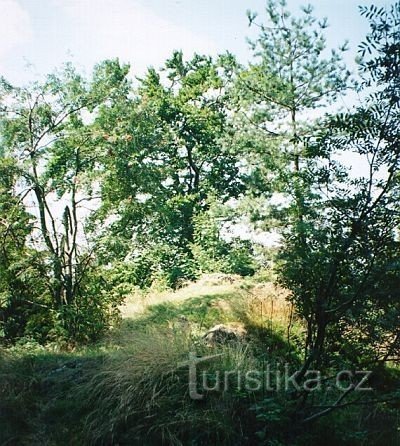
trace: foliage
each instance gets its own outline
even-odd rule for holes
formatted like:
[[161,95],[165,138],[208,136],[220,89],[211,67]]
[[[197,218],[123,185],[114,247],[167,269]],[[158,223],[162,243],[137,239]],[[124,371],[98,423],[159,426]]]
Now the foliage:
[[[95,113],[102,102],[114,100],[117,91],[120,95],[126,84],[127,67],[121,67],[116,61],[106,61],[95,68],[92,81],[89,85],[68,63],[61,72],[49,75],[43,83],[36,82],[25,88],[14,87],[2,80],[1,95],[3,102],[0,110],[2,143],[6,156],[14,159],[14,199],[22,208],[31,201],[37,212],[28,216],[33,225],[25,227],[25,237],[30,236],[30,255],[35,260],[30,268],[20,264],[25,276],[34,268],[36,277],[41,274],[41,279],[29,284],[34,292],[30,291],[28,300],[19,296],[24,301],[46,310],[32,316],[29,326],[46,327],[41,334],[45,337],[52,325],[71,339],[93,335],[93,331],[78,334],[79,330],[94,323],[99,324],[101,318],[95,317],[96,322],[76,323],[77,314],[84,308],[85,317],[90,318],[92,309],[103,307],[101,302],[87,304],[94,299],[100,299],[100,295],[87,295],[86,284],[95,264],[91,248],[83,245],[84,234],[81,220],[85,218],[81,205],[93,199],[93,180],[91,176],[91,168],[96,161],[92,156],[93,135],[84,124],[84,114]],[[29,310],[24,311],[25,324],[30,318]],[[20,211],[21,223],[28,220]],[[36,296],[36,291],[41,294],[40,303]],[[11,338],[21,334],[15,332]]]
[[[399,303],[398,278],[400,273],[398,228],[400,223],[398,210],[399,196],[399,123],[400,112],[398,73],[398,61],[400,50],[398,35],[399,9],[395,5],[390,11],[370,9],[368,13],[371,23],[371,30],[366,43],[360,47],[361,56],[370,53],[369,60],[361,60],[361,89],[374,88],[362,104],[350,112],[327,117],[320,130],[308,143],[308,150],[312,157],[303,168],[310,192],[294,225],[285,231],[280,270],[281,282],[293,292],[292,298],[297,310],[307,323],[306,354],[300,377],[304,377],[305,370],[313,365],[344,364],[351,367],[376,366],[390,357],[399,358]],[[352,175],[348,168],[339,161],[342,153],[352,153],[355,158],[367,166],[365,176]]]
[[236,238],[230,241],[225,240],[222,236],[222,229],[218,223],[217,217],[213,213],[211,208],[207,211],[199,214],[194,218],[194,242],[191,246],[192,252],[198,273],[207,273],[220,272],[230,274],[238,274],[244,276],[253,275],[257,267],[253,248],[250,242]]
[[[358,52],[359,77],[353,81],[341,58],[347,44],[329,53],[325,36],[327,20],[317,21],[309,5],[297,17],[288,10],[285,1],[266,1],[266,23],[259,23],[257,14],[248,12],[249,21],[260,33],[250,45],[253,58],[242,67],[229,52],[216,58],[196,54],[189,60],[176,50],[160,70],[151,68],[136,82],[129,81],[129,67],[114,59],[101,62],[86,79],[70,63],[42,80],[20,88],[0,79],[0,376],[0,444],[133,444],[318,445],[327,431],[329,444],[364,445],[398,443],[399,371],[393,366],[400,358],[400,212],[400,152],[399,148],[400,94],[400,3],[387,8],[361,7],[359,12],[370,22],[370,31]],[[201,402],[187,398],[187,369],[176,366],[190,354],[222,354],[215,362],[199,367],[213,383],[217,372],[247,372],[283,363],[296,369],[296,382],[303,385],[311,368],[327,376],[316,392],[305,389],[245,391],[235,386],[220,393],[208,391]],[[280,235],[278,246],[268,249],[242,237],[233,237],[238,224],[247,222]],[[333,385],[336,373],[341,370],[371,370],[371,391],[358,394],[351,378],[342,380],[350,386],[344,392]],[[208,329],[222,323],[240,327],[244,334],[232,343],[205,343]],[[343,113],[336,100],[351,87],[361,101]],[[49,351],[75,349],[68,354]],[[204,272],[210,275],[193,284]]]
[[347,49],[347,42],[337,49],[328,49],[325,33],[327,26],[327,19],[318,20],[313,14],[313,6],[302,7],[301,15],[295,16],[288,9],[285,1],[268,0],[266,4],[266,22],[258,22],[257,14],[249,12],[249,24],[259,30],[257,38],[249,42],[254,56],[249,66],[239,70],[233,95],[236,100],[236,115],[235,120],[238,131],[237,144],[243,153],[249,173],[247,211],[257,225],[268,230],[291,223],[292,207],[300,217],[309,191],[301,169],[310,155],[306,149],[306,141],[314,133],[315,116],[321,116],[328,105],[332,104],[348,87],[349,73],[342,60],[342,55]]
[[[101,158],[102,193],[102,205],[97,214],[97,222],[105,222],[104,231],[98,248],[107,253],[104,262],[125,257],[132,258],[151,269],[147,274],[166,274],[167,283],[174,286],[182,279],[193,278],[196,274],[192,267],[193,259],[190,247],[194,236],[194,220],[199,213],[207,210],[209,196],[216,196],[221,203],[239,195],[243,188],[237,157],[228,144],[230,131],[227,115],[226,96],[225,90],[230,78],[230,70],[224,66],[223,59],[214,61],[210,57],[195,55],[191,61],[185,61],[181,52],[175,52],[159,73],[152,67],[140,82],[138,90],[133,92],[133,97],[126,98],[108,107],[103,107],[94,124],[102,133],[106,132],[106,147]],[[113,220],[108,226],[106,220],[110,215]],[[151,283],[152,279],[147,277],[144,284]]]
[[32,229],[32,217],[26,211],[19,197],[13,193],[19,172],[16,164],[11,158],[0,158],[0,213],[1,217],[0,224],[1,253],[0,260],[0,292],[1,336],[7,341],[20,336],[34,336],[44,340],[48,332],[52,316],[49,312],[50,296],[42,275],[45,267],[43,255],[28,246],[27,239]]

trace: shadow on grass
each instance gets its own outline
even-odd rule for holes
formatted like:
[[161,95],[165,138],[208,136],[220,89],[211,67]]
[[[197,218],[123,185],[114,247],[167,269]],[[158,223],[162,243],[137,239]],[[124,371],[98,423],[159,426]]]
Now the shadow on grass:
[[127,318],[122,321],[122,327],[132,330],[140,330],[152,326],[158,326],[162,327],[174,322],[184,319],[191,323],[195,323],[206,330],[216,324],[233,320],[234,314],[230,311],[225,311],[217,305],[222,301],[234,301],[238,299],[237,294],[230,292],[226,293],[210,294],[200,295],[182,302],[168,302],[152,305],[148,307],[143,315],[135,318]]
[[79,444],[84,429],[83,424],[84,417],[82,399],[79,391],[83,382],[90,380],[94,370],[99,370],[102,360],[102,354],[86,354],[35,352],[31,351],[25,354],[21,352],[1,355],[0,360],[0,445],[66,445]]

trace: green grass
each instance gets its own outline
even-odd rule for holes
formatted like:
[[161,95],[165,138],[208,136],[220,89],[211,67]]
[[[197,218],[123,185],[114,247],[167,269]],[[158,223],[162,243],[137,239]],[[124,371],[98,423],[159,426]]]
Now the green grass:
[[[143,444],[142,440],[145,436],[150,444],[180,444],[185,438],[200,442],[217,441],[221,444],[230,444],[233,435],[237,434],[234,421],[237,417],[237,405],[232,402],[241,398],[236,395],[224,396],[212,395],[206,404],[197,404],[188,398],[187,368],[177,368],[177,363],[186,360],[191,350],[201,355],[210,354],[210,347],[206,347],[202,341],[202,335],[215,324],[238,321],[245,317],[247,292],[241,288],[241,284],[199,283],[173,293],[157,293],[139,298],[139,306],[135,300],[125,313],[120,327],[116,329],[99,344],[72,352],[53,352],[40,346],[27,344],[1,353],[0,368],[0,444],[31,445],[120,444]],[[252,367],[257,361],[253,352],[240,346],[221,346],[214,348],[214,352],[224,352],[225,362],[217,362],[213,366],[225,369],[236,367],[240,361]],[[269,331],[269,343],[278,345],[281,341]],[[256,339],[264,329],[254,325],[252,337]],[[187,325],[184,329],[180,324],[183,319]]]
[[[359,414],[354,406],[324,419],[312,429],[292,437],[284,435],[293,423],[284,415],[291,403],[285,394],[272,394],[265,391],[249,392],[232,385],[225,391],[207,391],[204,400],[194,401],[188,397],[188,367],[178,367],[179,363],[188,359],[189,351],[201,356],[217,354],[221,356],[199,366],[199,371],[205,371],[210,384],[219,372],[260,370],[268,363],[287,361],[295,367],[299,364],[302,327],[296,319],[289,338],[286,327],[290,312],[285,292],[269,284],[263,286],[239,281],[228,283],[210,283],[202,281],[177,291],[132,296],[122,310],[124,321],[99,344],[69,352],[59,352],[33,344],[27,344],[6,350],[0,350],[0,445],[34,446],[103,445],[190,445],[197,446],[218,444],[223,446],[248,445],[319,445],[323,436],[328,432],[329,442],[323,443],[363,446],[390,445],[397,440],[396,427],[399,423],[399,408],[392,405],[376,408],[376,414]],[[221,323],[240,323],[248,331],[244,341],[231,344],[208,346],[202,338],[207,329]],[[397,371],[392,371],[382,385],[395,387],[399,377]],[[367,415],[371,426],[369,431],[362,422]],[[385,433],[380,435],[375,426],[380,426]]]

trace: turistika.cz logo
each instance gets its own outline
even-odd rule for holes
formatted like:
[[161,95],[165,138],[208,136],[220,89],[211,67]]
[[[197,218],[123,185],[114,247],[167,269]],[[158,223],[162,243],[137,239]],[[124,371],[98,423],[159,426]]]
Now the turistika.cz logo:
[[231,370],[199,370],[198,365],[220,357],[224,354],[218,354],[200,357],[191,352],[187,361],[179,363],[177,367],[188,367],[188,377],[189,395],[191,399],[198,400],[204,399],[204,393],[211,392],[243,391],[251,393],[262,391],[272,392],[287,391],[305,391],[309,392],[322,390],[324,385],[327,390],[336,389],[343,392],[354,391],[369,391],[373,389],[367,385],[372,371],[362,371],[340,370],[332,376],[326,377],[318,370],[308,370],[303,373],[300,381],[300,370],[293,371],[293,367],[286,363],[272,365],[266,362],[261,370],[240,370],[240,368]]

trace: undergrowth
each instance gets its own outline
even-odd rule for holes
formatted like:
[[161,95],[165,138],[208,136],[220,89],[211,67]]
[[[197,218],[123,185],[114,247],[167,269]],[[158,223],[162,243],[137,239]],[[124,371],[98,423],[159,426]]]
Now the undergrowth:
[[[287,393],[262,388],[252,390],[239,385],[238,374],[264,369],[267,364],[289,363],[295,368],[301,363],[303,327],[293,314],[285,291],[270,284],[256,284],[234,279],[227,283],[202,282],[171,293],[158,293],[141,297],[140,304],[135,307],[128,302],[122,323],[99,344],[64,352],[28,343],[0,351],[0,445],[162,445],[294,445],[319,445],[325,433],[329,431],[329,438],[323,444],[364,445],[394,444],[398,440],[399,408],[393,403],[378,405],[374,413],[367,414],[352,406],[325,418],[302,433],[296,430],[290,417],[293,403]],[[246,333],[244,338],[236,341],[210,345],[202,338],[208,329],[220,323],[240,325]],[[219,355],[198,365],[197,374],[198,390],[204,399],[194,401],[189,395],[187,362],[190,354],[200,357]],[[384,384],[394,387],[399,375],[393,370],[391,381],[387,378]]]

